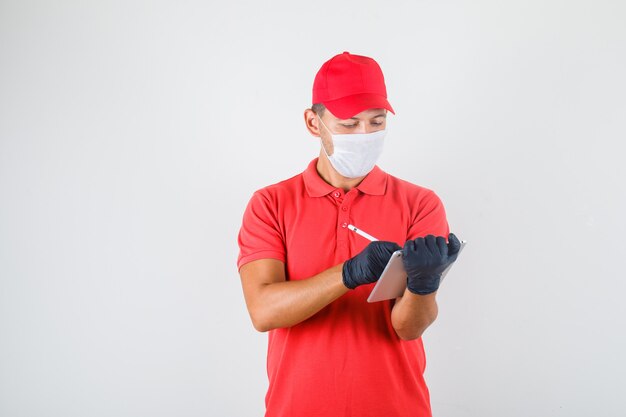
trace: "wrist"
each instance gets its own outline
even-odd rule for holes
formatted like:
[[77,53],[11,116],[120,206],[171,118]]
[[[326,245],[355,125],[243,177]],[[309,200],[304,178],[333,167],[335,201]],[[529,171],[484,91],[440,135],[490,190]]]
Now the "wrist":
[[342,264],[341,269],[341,276],[342,282],[345,287],[349,289],[354,289],[357,285],[353,280],[350,274],[350,265],[351,259],[349,259]]
[[407,286],[407,289],[410,293],[421,297],[433,295],[437,292],[438,288],[430,290],[414,289],[410,288],[412,287]]
[[440,275],[431,275],[429,276],[421,276],[413,278],[409,278],[407,282],[407,288],[411,293],[422,296],[431,294],[437,291],[439,287],[440,281]]

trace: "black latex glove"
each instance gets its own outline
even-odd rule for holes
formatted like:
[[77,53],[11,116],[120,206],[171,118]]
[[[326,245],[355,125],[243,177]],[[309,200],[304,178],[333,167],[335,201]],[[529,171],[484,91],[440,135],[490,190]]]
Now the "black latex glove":
[[407,241],[403,248],[403,263],[408,275],[407,286],[412,293],[423,295],[435,292],[439,287],[442,272],[452,263],[456,260],[461,244],[457,237],[450,232],[447,243],[445,237],[429,235],[424,238],[419,238]]
[[342,275],[344,285],[349,288],[353,289],[360,285],[371,283],[377,281],[380,277],[393,252],[402,249],[399,245],[393,242],[381,241],[373,241],[360,253],[344,263]]

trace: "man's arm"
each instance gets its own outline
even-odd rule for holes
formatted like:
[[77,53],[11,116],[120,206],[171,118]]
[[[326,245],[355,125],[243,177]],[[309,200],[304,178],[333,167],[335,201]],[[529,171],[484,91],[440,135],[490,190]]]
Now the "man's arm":
[[461,244],[454,234],[449,233],[449,243],[446,243],[446,237],[430,235],[405,242],[403,249],[403,264],[407,273],[407,287],[402,297],[397,299],[392,311],[392,324],[396,332],[401,339],[408,340],[419,338],[428,326],[435,321],[438,311],[435,296],[440,283],[442,273],[448,266],[456,260]]
[[244,264],[240,269],[242,284],[247,306],[255,328],[261,332],[281,327],[289,327],[304,321],[341,296],[358,286],[374,282],[379,279],[391,254],[400,247],[394,242],[377,241],[371,243],[357,255],[310,278],[291,281],[286,280],[284,262],[273,259],[260,259]]
[[438,314],[438,308],[435,297],[437,292],[424,295],[413,294],[407,288],[402,296],[397,298],[395,304],[392,309],[391,316],[392,324],[397,335],[403,340],[411,340],[419,338],[423,333],[435,320]]
[[349,291],[342,281],[342,273],[343,263],[332,267],[310,278],[301,280],[287,281],[285,277],[285,267],[283,262],[273,259],[261,259],[244,264],[240,270],[241,281],[248,310],[256,330],[263,332],[282,327],[291,327],[309,318],[326,306]]

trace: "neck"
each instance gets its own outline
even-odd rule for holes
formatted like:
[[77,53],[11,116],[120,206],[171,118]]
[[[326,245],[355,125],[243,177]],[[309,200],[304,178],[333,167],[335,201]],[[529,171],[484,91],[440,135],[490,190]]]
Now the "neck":
[[321,149],[317,165],[317,171],[324,181],[337,188],[340,188],[347,192],[359,185],[365,177],[353,178],[347,178],[338,173],[333,167],[323,151]]

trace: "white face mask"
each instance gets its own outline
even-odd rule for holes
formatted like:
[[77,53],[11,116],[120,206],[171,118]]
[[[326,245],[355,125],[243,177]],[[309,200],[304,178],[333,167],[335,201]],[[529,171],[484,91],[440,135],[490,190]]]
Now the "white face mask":
[[387,132],[385,129],[370,133],[364,134],[333,134],[321,120],[319,116],[317,117],[329,133],[333,142],[334,150],[332,155],[328,155],[322,142],[322,147],[331,164],[338,173],[347,178],[356,178],[365,176],[373,169],[378,159],[382,153],[383,148],[384,138]]

